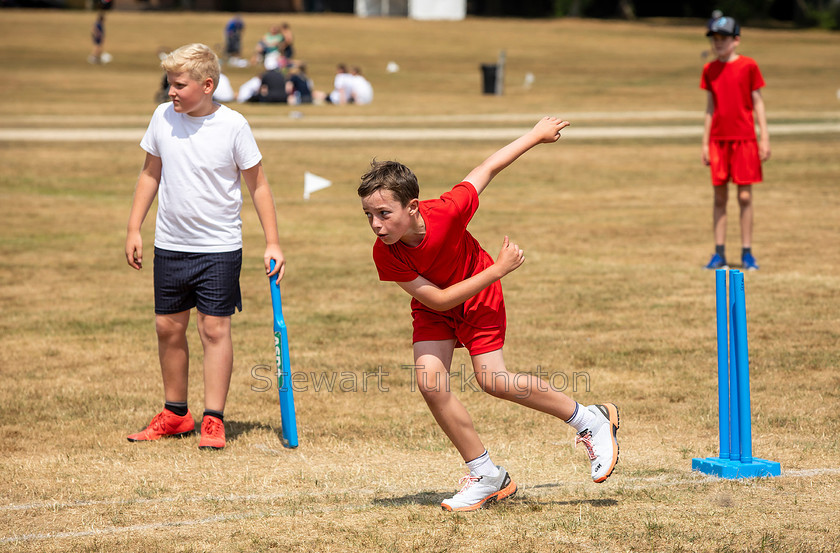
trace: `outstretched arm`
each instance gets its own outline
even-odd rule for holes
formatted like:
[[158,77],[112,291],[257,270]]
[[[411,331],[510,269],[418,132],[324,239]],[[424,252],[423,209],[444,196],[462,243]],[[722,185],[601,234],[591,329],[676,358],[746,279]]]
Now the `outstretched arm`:
[[526,152],[538,144],[556,142],[560,137],[561,130],[571,124],[559,118],[547,116],[540,120],[530,131],[494,153],[467,175],[464,180],[470,182],[475,188],[479,195],[496,175]]
[[[264,257],[265,272],[270,276],[277,275],[277,284],[281,280],[285,272],[285,259],[279,244],[275,206],[273,196],[261,162],[253,167],[242,171],[242,175],[251,196],[265,236],[266,246]],[[270,260],[275,260],[275,267],[273,271],[270,270]]]
[[424,305],[436,311],[445,311],[461,304],[494,282],[500,279],[520,266],[524,261],[524,252],[515,244],[511,244],[506,235],[498,258],[494,264],[473,276],[443,289],[424,278],[420,276],[409,282],[398,282],[399,286]]

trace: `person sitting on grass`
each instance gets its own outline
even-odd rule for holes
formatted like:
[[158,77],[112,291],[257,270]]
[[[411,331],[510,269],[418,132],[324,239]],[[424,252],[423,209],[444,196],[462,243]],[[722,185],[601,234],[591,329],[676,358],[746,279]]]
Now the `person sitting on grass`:
[[306,73],[306,65],[302,63],[290,67],[286,88],[288,98],[287,101],[290,105],[309,104],[313,104],[313,98],[314,86],[312,81]]
[[[146,429],[128,436],[129,442],[148,441],[167,436],[184,436],[194,432],[195,423],[188,407],[189,350],[186,335],[192,307],[197,309],[197,325],[204,352],[204,408],[199,449],[223,449],[226,444],[223,416],[233,367],[231,315],[242,306],[239,280],[242,258],[241,208],[242,204],[241,181],[245,181],[261,224],[266,244],[263,257],[266,273],[280,281],[285,271],[285,260],[279,244],[274,200],[261,161],[261,155],[248,123],[241,114],[213,101],[212,94],[218,83],[220,64],[215,52],[204,44],[188,44],[167,55],[161,63],[170,84],[168,102],[157,107],[140,145],[146,152],[145,161],[137,182],[128,221],[125,254],[128,265],[137,270],[143,269],[141,226],[156,196],[158,201],[154,248],[155,321],[165,404]],[[269,270],[272,259],[277,265]]]
[[264,66],[266,70],[261,76],[261,83],[258,93],[248,100],[252,102],[279,103],[287,103],[286,79],[279,64],[278,56],[270,56],[266,58]]
[[373,88],[371,83],[363,76],[361,68],[357,67],[354,67],[351,72],[352,77],[351,82],[351,102],[357,105],[363,105],[370,104],[373,99]]
[[334,88],[325,98],[326,102],[337,105],[342,105],[346,104],[352,100],[352,75],[349,73],[345,64],[341,63],[336,66],[336,74],[334,78]]
[[466,462],[469,472],[460,491],[442,502],[442,508],[449,511],[472,511],[515,494],[517,487],[505,469],[494,464],[478,435],[466,408],[449,389],[449,371],[455,347],[465,346],[469,352],[478,385],[489,394],[547,413],[570,424],[577,432],[577,442],[584,443],[591,461],[591,477],[596,483],[608,479],[618,459],[619,449],[616,437],[620,416],[614,403],[584,407],[535,376],[507,372],[503,355],[506,318],[500,279],[524,263],[524,252],[506,236],[495,263],[466,228],[478,207],[478,198],[497,174],[537,144],[556,142],[569,122],[546,116],[529,132],[494,153],[439,199],[419,200],[419,181],[409,168],[395,161],[373,162],[357,190],[367,221],[377,237],[373,247],[373,258],[381,281],[394,281],[412,297],[414,366],[419,390],[440,427]]

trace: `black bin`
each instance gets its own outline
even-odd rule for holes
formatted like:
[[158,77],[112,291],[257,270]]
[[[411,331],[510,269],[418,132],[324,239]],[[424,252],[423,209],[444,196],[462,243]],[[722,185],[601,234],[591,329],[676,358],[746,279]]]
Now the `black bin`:
[[498,67],[496,64],[482,64],[481,68],[483,80],[483,94],[496,94]]

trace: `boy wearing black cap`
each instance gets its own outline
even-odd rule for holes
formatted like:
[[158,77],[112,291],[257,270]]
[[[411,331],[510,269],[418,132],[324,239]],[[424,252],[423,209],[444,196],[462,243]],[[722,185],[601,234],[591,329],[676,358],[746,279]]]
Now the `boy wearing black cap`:
[[[755,270],[759,268],[751,251],[753,219],[752,184],[762,181],[761,163],[770,158],[770,148],[764,104],[760,90],[766,84],[754,59],[735,53],[740,43],[740,26],[732,17],[718,17],[710,25],[706,36],[711,37],[712,49],[717,59],[704,66],[700,87],[708,92],[703,141],[703,162],[710,167],[714,187],[713,226],[716,251],[705,268],[715,269],[727,266],[725,253],[726,213],[729,179],[738,186],[742,247],[742,269]],[[759,126],[759,138],[755,133],[755,120]]]

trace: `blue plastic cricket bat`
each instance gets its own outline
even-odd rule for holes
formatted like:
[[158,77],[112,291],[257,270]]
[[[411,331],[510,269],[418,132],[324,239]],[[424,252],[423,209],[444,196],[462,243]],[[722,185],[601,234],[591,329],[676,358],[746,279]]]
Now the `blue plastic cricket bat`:
[[[297,428],[290,365],[287,329],[282,310],[282,301],[279,287],[276,282],[277,275],[269,277],[274,319],[274,332],[275,354],[277,370],[277,379],[282,422],[282,443],[285,448],[296,448],[298,444]],[[276,264],[273,259],[269,264],[272,272]]]

